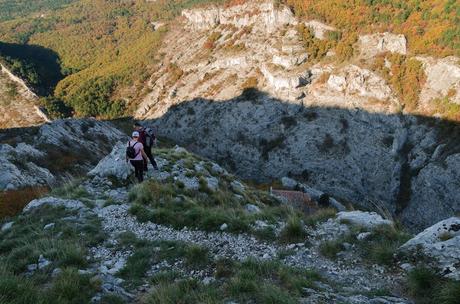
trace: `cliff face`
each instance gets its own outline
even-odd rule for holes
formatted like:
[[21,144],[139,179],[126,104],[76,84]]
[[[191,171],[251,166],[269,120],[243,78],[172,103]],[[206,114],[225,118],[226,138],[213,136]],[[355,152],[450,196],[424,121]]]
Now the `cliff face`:
[[[452,104],[457,102],[460,83],[458,58],[437,59],[424,57],[411,57],[404,36],[390,33],[377,33],[359,37],[354,45],[354,54],[351,59],[339,63],[332,49],[322,61],[314,60],[314,55],[307,52],[299,30],[299,25],[310,27],[313,35],[322,42],[334,28],[314,20],[306,21],[296,20],[290,11],[282,7],[276,8],[270,4],[253,3],[227,8],[215,8],[184,11],[181,22],[171,30],[162,51],[164,57],[159,69],[149,80],[150,92],[139,106],[135,116],[144,119],[154,119],[161,133],[191,147],[196,152],[225,162],[243,177],[263,181],[290,175],[301,178],[307,183],[340,199],[370,208],[377,205],[400,217],[414,229],[420,229],[459,211],[460,192],[455,184],[460,176],[459,164],[458,131],[456,124],[424,117],[418,113],[435,113],[437,100],[443,99]],[[404,95],[397,92],[388,77],[392,77],[394,65],[385,58],[383,65],[391,71],[387,76],[373,68],[378,60],[388,54],[394,54],[420,64],[426,77],[415,110],[404,109],[403,102]]]

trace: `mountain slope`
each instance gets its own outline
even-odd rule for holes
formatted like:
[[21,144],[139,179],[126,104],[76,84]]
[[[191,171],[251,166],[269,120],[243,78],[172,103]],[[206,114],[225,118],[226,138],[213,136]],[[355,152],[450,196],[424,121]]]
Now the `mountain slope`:
[[[356,37],[351,44],[352,56],[344,61],[340,54],[347,51],[343,41],[336,43],[330,34],[339,31],[332,26],[315,21],[298,19],[285,7],[277,8],[269,3],[250,3],[227,8],[215,7],[183,11],[183,20],[168,32],[165,39],[170,42],[159,51],[164,54],[163,63],[150,79],[146,91],[150,92],[139,106],[135,116],[145,119],[154,119],[160,133],[210,158],[220,160],[245,178],[267,181],[289,175],[301,177],[309,184],[345,201],[372,208],[376,205],[386,209],[417,231],[459,211],[459,192],[455,182],[460,175],[458,159],[458,125],[446,119],[456,119],[460,84],[458,59],[454,56],[441,59],[424,56],[412,56],[405,36],[388,33],[377,33]],[[445,117],[445,122],[425,117],[431,115]],[[432,205],[433,199],[443,203]]]
[[12,128],[33,126],[41,124],[47,121],[46,115],[42,112],[38,106],[38,98],[26,85],[23,81],[12,74],[8,69],[1,65],[0,69],[0,106],[2,109],[0,116],[0,128]]

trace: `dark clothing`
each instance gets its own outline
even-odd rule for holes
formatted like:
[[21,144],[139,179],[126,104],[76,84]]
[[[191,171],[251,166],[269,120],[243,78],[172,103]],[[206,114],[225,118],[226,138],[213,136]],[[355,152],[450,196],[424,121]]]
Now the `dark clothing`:
[[[156,162],[153,156],[151,147],[146,147],[144,151],[154,168],[156,170],[158,170],[158,167]],[[147,160],[144,159],[144,170],[147,171],[147,167],[148,163]]]
[[138,180],[140,183],[143,182],[144,176],[144,161],[142,160],[132,160],[130,161],[131,165],[135,168],[135,175]]
[[144,128],[138,130],[139,134],[139,136],[138,141],[142,143],[144,146],[145,148],[146,146],[146,132]]
[[[138,131],[139,133],[139,137],[138,141],[142,143],[144,147],[144,151],[153,166],[155,170],[158,170],[158,167],[156,162],[153,156],[151,149],[152,147],[147,146],[146,143],[146,139],[147,137],[145,128],[143,128]],[[145,158],[144,160],[144,170],[147,171],[148,169],[148,162]]]

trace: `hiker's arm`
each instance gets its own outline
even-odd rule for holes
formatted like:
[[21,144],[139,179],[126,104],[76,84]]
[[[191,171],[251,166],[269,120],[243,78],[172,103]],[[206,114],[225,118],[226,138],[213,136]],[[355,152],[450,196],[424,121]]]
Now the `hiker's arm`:
[[145,152],[143,148],[140,150],[142,155],[144,159],[148,161],[149,159]]

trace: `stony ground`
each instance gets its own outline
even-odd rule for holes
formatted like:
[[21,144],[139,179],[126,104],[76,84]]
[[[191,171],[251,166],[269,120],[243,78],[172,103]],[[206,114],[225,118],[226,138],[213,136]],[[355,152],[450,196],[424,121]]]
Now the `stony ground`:
[[[146,182],[138,186],[129,179],[129,168],[120,156],[122,149],[116,149],[91,172],[89,177],[54,190],[50,196],[32,202],[18,219],[2,226],[3,241],[0,246],[0,263],[16,257],[19,248],[6,249],[17,237],[20,227],[17,223],[38,221],[39,233],[49,241],[56,242],[69,236],[68,228],[75,230],[65,242],[80,244],[80,249],[43,250],[42,240],[38,237],[39,246],[32,241],[33,253],[21,259],[16,270],[3,265],[0,270],[15,278],[31,278],[35,282],[49,278],[53,284],[67,276],[77,276],[87,284],[88,294],[80,302],[104,303],[413,303],[406,295],[406,279],[400,263],[394,262],[393,250],[401,245],[399,239],[384,235],[400,235],[392,224],[375,213],[355,211],[336,212],[330,209],[322,209],[293,223],[292,217],[300,215],[280,200],[245,184],[214,163],[199,158],[179,148],[157,150],[160,171],[150,171]],[[220,217],[222,211],[236,214],[241,223],[235,224],[232,217]],[[0,303],[24,303],[12,297],[0,297]],[[230,206],[214,206],[216,196]],[[189,217],[195,218],[188,227],[180,226]],[[76,254],[53,254],[75,250]],[[110,159],[112,163],[110,174],[106,171]],[[211,223],[200,221],[200,217],[206,217]],[[116,176],[127,176],[128,180],[120,179]],[[282,210],[292,210],[286,216]],[[71,303],[61,299],[59,303]],[[251,224],[244,226],[246,220]],[[203,204],[207,207],[198,209]]]

